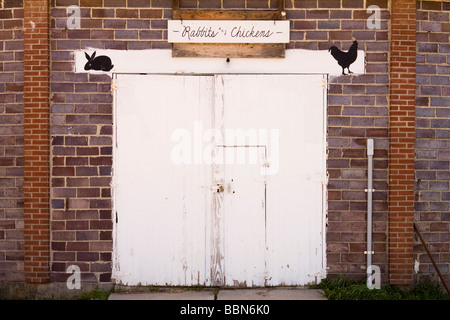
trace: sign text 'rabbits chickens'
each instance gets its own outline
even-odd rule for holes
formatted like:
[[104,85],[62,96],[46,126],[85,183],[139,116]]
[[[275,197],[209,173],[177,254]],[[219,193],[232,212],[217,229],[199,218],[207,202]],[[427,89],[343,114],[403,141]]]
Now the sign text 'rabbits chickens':
[[168,42],[177,43],[289,43],[289,21],[273,21],[259,20],[255,21],[227,20],[168,20]]

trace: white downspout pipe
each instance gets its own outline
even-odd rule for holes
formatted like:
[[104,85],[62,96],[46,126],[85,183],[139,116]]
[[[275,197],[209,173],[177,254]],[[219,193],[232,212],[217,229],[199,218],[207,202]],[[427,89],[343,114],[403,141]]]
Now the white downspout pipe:
[[368,169],[368,188],[366,189],[367,195],[368,202],[367,200],[367,252],[366,250],[367,258],[367,285],[373,285],[368,283],[372,281],[372,256],[373,252],[372,247],[372,194],[374,190],[373,187],[373,177],[372,173],[373,169],[374,142],[373,139],[368,139],[367,142]]

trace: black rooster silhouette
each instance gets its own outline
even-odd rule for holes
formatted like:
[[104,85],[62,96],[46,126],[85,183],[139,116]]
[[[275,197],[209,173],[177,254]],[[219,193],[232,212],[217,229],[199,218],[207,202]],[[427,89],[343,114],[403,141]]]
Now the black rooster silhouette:
[[340,50],[335,46],[330,47],[329,51],[333,57],[337,60],[338,64],[342,67],[342,75],[346,75],[344,71],[346,67],[347,68],[349,73],[352,73],[349,68],[349,67],[357,58],[357,52],[358,44],[356,40],[355,40],[349,49],[348,52],[344,52]]
[[85,55],[88,61],[85,65],[84,69],[87,70],[94,70],[109,71],[115,66],[112,63],[110,58],[106,56],[100,56],[96,57],[96,52],[94,52],[90,57],[85,51]]

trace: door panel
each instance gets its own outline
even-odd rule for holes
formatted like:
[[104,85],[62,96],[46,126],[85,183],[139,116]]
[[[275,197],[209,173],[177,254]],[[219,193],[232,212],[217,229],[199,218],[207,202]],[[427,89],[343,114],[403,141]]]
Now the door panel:
[[[224,241],[225,245],[224,256],[224,284],[228,286],[265,286],[265,220],[266,216],[265,199],[265,181],[260,172],[260,164],[248,161],[250,156],[256,155],[264,158],[264,148],[258,147],[223,147],[225,156],[223,213],[224,219]],[[246,162],[240,162],[246,158]]]
[[[264,178],[266,182],[266,217],[265,226],[267,251],[265,257],[266,285],[298,285],[313,282],[320,278],[325,267],[323,253],[323,204],[325,177],[325,153],[324,132],[325,128],[324,105],[324,83],[322,75],[299,76],[295,75],[223,75],[216,82],[223,84],[223,125],[226,144],[256,144],[266,147],[267,161]],[[237,142],[236,134],[232,137],[226,137],[227,128],[234,133],[241,128],[241,141]]]
[[115,103],[114,192],[114,209],[116,213],[113,276],[117,282],[132,285],[201,285],[252,286],[301,285],[316,281],[325,275],[325,266],[323,245],[325,173],[325,91],[323,75],[224,75],[206,76],[150,75],[118,75]]
[[119,79],[115,119],[116,131],[114,175],[114,209],[118,216],[115,226],[115,277],[121,282],[134,285],[190,285],[207,284],[206,280],[209,275],[206,256],[206,233],[207,215],[210,211],[210,196],[211,166],[206,164],[193,164],[198,160],[198,148],[195,148],[194,125],[198,123],[211,124],[211,110],[213,95],[213,77],[155,75],[151,76],[121,75]]

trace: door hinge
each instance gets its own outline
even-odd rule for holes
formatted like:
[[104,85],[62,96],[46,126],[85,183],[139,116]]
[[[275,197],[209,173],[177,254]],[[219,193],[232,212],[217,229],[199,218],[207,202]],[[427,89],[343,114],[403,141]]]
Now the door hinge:
[[118,87],[119,84],[118,79],[112,79],[111,86],[111,91],[113,92],[117,91]]
[[323,78],[322,81],[322,86],[323,90],[327,90],[328,88],[328,80],[327,78]]

